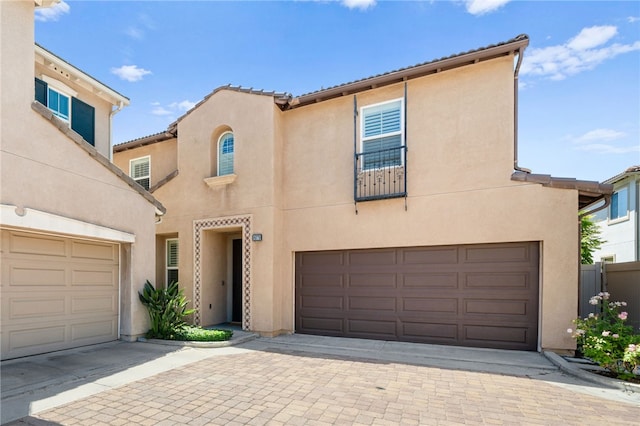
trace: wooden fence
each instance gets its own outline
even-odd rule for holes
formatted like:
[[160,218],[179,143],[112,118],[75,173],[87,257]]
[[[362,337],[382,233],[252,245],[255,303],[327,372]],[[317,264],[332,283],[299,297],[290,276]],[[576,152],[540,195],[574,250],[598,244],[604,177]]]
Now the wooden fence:
[[628,303],[624,309],[628,314],[627,324],[632,325],[640,334],[640,262],[627,262],[621,263],[586,265],[581,265],[581,280],[579,292],[579,312],[581,317],[585,317],[590,313],[595,311],[593,306],[588,303],[590,297],[602,291],[610,292],[612,301],[624,301]]

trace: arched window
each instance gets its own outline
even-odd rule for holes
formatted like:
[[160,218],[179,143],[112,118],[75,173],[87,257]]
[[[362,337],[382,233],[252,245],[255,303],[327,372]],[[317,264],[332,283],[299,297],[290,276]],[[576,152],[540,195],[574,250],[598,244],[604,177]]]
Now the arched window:
[[218,176],[228,175],[234,173],[234,137],[232,132],[225,132],[220,137],[218,141]]

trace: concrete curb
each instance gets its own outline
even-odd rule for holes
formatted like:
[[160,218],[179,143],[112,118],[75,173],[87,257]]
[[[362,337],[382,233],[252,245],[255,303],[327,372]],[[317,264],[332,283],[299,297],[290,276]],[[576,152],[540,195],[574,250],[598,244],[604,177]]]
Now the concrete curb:
[[156,339],[139,338],[137,342],[143,342],[171,346],[183,347],[204,348],[217,348],[234,346],[240,344],[253,340],[259,337],[257,334],[250,333],[236,338],[232,337],[230,340],[224,341],[205,342],[191,341],[179,341]]
[[607,377],[596,374],[590,373],[580,368],[565,360],[562,356],[550,351],[543,351],[543,355],[564,372],[584,380],[601,385],[629,392],[640,393],[640,385],[638,384],[627,382],[617,379]]

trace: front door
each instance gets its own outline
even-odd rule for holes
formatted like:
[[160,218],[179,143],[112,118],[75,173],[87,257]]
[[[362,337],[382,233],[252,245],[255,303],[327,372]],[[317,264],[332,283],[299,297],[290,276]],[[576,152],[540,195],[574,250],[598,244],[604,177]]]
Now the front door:
[[234,239],[232,243],[232,322],[236,322],[241,323],[242,321],[242,239]]

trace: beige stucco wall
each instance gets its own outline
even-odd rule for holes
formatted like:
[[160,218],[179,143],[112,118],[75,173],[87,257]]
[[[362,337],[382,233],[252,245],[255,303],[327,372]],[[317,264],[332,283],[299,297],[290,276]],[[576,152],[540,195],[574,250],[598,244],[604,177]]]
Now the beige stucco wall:
[[54,215],[77,220],[90,225],[96,225],[136,235],[134,244],[121,244],[121,335],[125,338],[142,334],[148,330],[147,313],[138,300],[137,290],[141,289],[146,279],[155,279],[155,260],[153,256],[155,244],[155,206],[145,199],[112,171],[100,163],[52,124],[31,108],[34,95],[34,70],[33,1],[0,2],[0,37],[1,57],[0,90],[2,94],[1,115],[0,180],[1,184],[0,203],[39,210]]
[[130,161],[145,156],[150,156],[151,173],[150,188],[152,188],[169,175],[178,169],[177,164],[177,139],[174,138],[142,147],[122,151],[113,156],[113,163],[128,175],[130,174]]
[[[353,198],[353,96],[338,98],[283,112],[276,108],[271,97],[220,90],[180,121],[178,128],[179,176],[154,193],[169,209],[157,232],[180,234],[180,273],[182,285],[194,296],[194,220],[243,215],[251,217],[251,232],[264,234],[262,242],[251,242],[251,328],[267,335],[294,331],[294,255],[297,251],[532,241],[541,242],[541,290],[540,329],[542,349],[572,349],[575,344],[565,331],[576,314],[578,265],[577,192],[511,181],[513,162],[513,57],[505,57],[409,81],[407,87],[408,199],[400,199],[358,203],[356,213]],[[222,128],[234,131],[236,143],[235,170],[237,177],[233,183],[210,188],[202,181],[215,171],[215,141]],[[203,255],[213,259],[203,271],[203,283],[209,279],[215,287],[224,263],[215,257],[226,255],[217,236],[206,234]],[[404,84],[397,84],[357,94],[358,107],[404,97]],[[232,232],[223,228],[214,232]]]

